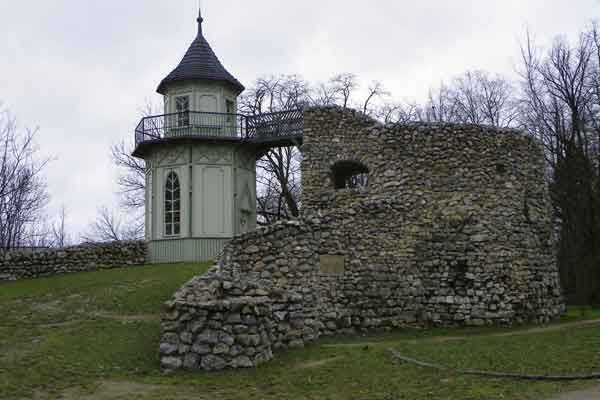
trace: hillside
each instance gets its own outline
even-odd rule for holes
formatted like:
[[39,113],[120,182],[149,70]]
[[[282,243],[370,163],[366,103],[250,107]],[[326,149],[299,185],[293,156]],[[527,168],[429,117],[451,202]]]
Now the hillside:
[[407,356],[463,368],[475,368],[532,373],[562,373],[589,372],[600,368],[600,323],[576,321],[597,316],[590,312],[583,316],[574,311],[562,323],[547,330],[504,330],[492,329],[405,331],[367,336],[325,338],[307,348],[287,352],[261,368],[215,373],[181,373],[165,376],[160,372],[157,352],[161,304],[185,281],[206,269],[207,265],[179,265],[152,266],[76,274],[0,285],[0,399],[85,399],[89,400],[140,399],[282,399],[541,399],[588,383],[547,383],[486,379],[430,370],[393,362],[387,349],[392,348]]

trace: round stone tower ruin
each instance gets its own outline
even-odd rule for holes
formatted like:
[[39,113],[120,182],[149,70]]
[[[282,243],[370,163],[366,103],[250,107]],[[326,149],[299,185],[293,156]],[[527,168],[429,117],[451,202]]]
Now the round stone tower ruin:
[[227,244],[217,266],[183,286],[166,305],[162,323],[161,362],[164,369],[188,368],[217,369],[255,366],[272,358],[275,352],[290,347],[299,347],[323,335],[399,328],[409,326],[469,326],[544,323],[560,315],[564,309],[555,254],[551,208],[544,176],[545,166],[542,145],[521,131],[474,125],[421,123],[387,126],[352,110],[331,107],[306,109],[303,113],[302,219],[294,221],[284,221],[237,236]]
[[542,146],[530,136],[517,130],[474,125],[418,123],[396,126],[384,126],[365,116],[345,110],[331,108],[311,111],[306,121],[303,150],[302,174],[304,211],[321,214],[321,237],[319,250],[321,270],[329,265],[336,270],[329,289],[337,294],[330,305],[340,314],[349,316],[344,325],[364,328],[413,322],[448,325],[473,325],[547,322],[563,310],[555,252],[551,207],[544,175],[546,170]]

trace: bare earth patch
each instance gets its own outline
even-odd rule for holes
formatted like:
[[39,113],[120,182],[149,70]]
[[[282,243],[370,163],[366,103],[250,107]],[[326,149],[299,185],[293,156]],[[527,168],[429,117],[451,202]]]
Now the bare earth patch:
[[5,363],[8,365],[12,364],[34,352],[37,347],[42,342],[43,338],[38,337],[31,338],[27,347],[19,346],[0,346],[0,362]]
[[63,327],[75,325],[87,321],[83,319],[71,319],[73,320],[68,320],[60,322],[49,323],[45,324],[40,324],[37,326],[44,328],[61,328]]
[[344,357],[338,356],[337,357],[333,357],[325,359],[318,360],[301,363],[294,366],[294,368],[298,369],[317,368],[328,364],[341,359]]
[[[161,386],[135,383],[126,381],[105,381],[100,383],[91,394],[84,391],[80,388],[73,388],[65,390],[61,396],[61,400],[115,400],[141,398],[141,396],[152,394],[162,388]],[[33,395],[33,400],[40,400],[48,398],[48,394],[39,390]]]
[[105,319],[123,322],[125,323],[130,322],[156,322],[160,321],[160,315],[150,314],[124,315],[105,312],[98,311],[86,314],[81,313],[76,316],[87,315],[88,318],[84,318],[72,319],[65,321],[42,324],[38,325],[45,328],[57,328],[74,325],[95,319]]
[[563,393],[563,394],[553,398],[550,400],[595,400],[600,399],[600,386],[595,386],[587,389],[570,392]]
[[49,315],[57,314],[62,312],[61,307],[62,301],[58,300],[51,301],[42,303],[35,303],[30,306],[31,310],[38,313]]
[[[210,398],[196,392],[190,387],[136,383],[129,381],[100,381],[92,393],[81,388],[71,388],[64,391],[59,398],[62,400],[122,400],[147,399],[176,400],[204,400]],[[38,400],[47,399],[48,395],[43,392],[37,392],[34,396],[32,400]]]
[[109,319],[124,322],[155,322],[160,321],[160,315],[154,314],[147,314],[127,315],[117,314],[98,311],[98,312],[93,313],[94,316],[105,319]]

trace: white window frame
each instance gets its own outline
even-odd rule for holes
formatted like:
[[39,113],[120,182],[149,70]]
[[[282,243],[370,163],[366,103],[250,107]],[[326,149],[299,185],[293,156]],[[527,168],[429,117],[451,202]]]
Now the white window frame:
[[[176,169],[169,169],[165,171],[165,182],[163,188],[163,221],[164,237],[178,237],[181,235],[182,225],[182,193],[181,180],[179,173]],[[174,180],[170,180],[171,173],[175,176]],[[175,195],[178,190],[178,195],[177,201]],[[178,199],[178,207],[175,206]],[[178,222],[176,216],[178,215],[179,217]],[[173,185],[177,181],[177,186]],[[171,192],[171,196],[167,195]],[[170,233],[168,228],[170,225]]]
[[[190,127],[190,119],[191,99],[191,95],[189,94],[174,95],[174,110],[176,114],[176,127]],[[179,99],[186,99],[187,103],[187,109],[180,111],[179,108]]]

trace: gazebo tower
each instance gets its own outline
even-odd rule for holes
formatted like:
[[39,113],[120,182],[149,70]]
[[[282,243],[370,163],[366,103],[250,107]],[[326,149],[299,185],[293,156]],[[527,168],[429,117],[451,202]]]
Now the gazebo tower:
[[238,96],[245,87],[224,68],[204,37],[202,29],[203,18],[199,14],[197,34],[178,66],[160,82],[157,91],[164,98],[164,115],[143,118],[136,128],[136,148],[133,154],[145,160],[146,168],[145,228],[151,262],[203,261],[213,259],[231,237],[256,228],[256,162],[259,146],[248,140],[248,117],[236,113]]

